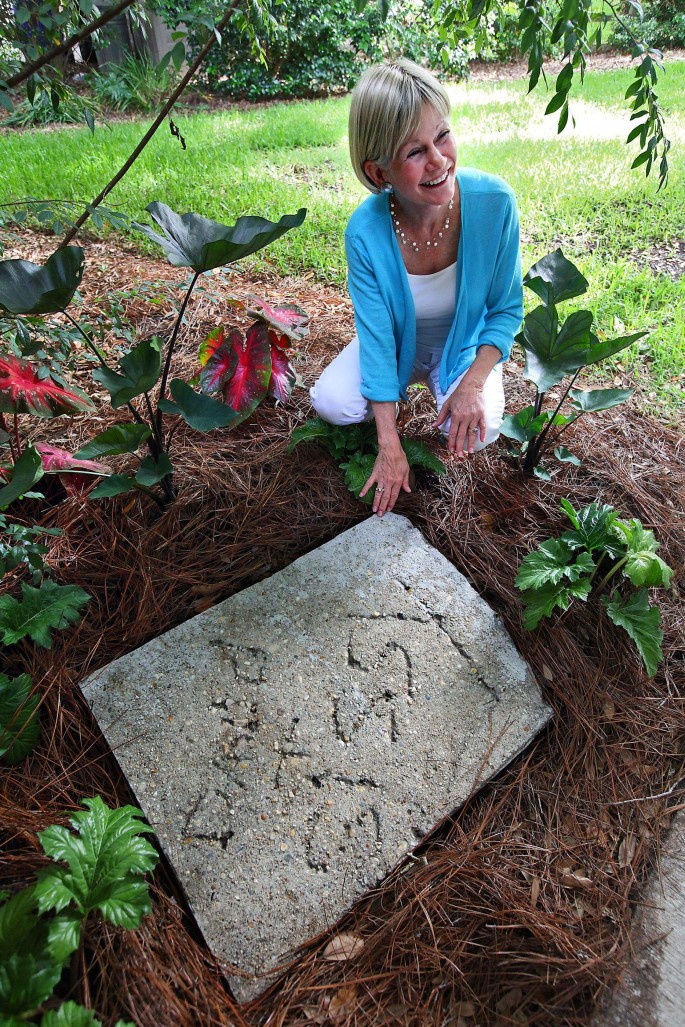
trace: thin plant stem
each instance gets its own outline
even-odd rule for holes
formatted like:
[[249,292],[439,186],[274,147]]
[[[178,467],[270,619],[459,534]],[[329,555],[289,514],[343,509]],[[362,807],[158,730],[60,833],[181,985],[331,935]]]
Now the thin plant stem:
[[158,435],[162,438],[162,425],[163,413],[159,406],[160,401],[164,398],[171,365],[171,361],[176,340],[191,293],[201,272],[195,272],[183,302],[176,322],[168,348],[161,382],[157,400],[157,427]]
[[17,456],[17,460],[21,455],[22,451],[18,425],[18,416],[16,413],[13,415],[14,421],[14,434]]
[[627,561],[628,559],[628,553],[620,560],[614,566],[602,580],[597,587],[597,593],[602,592],[608,582]]
[[61,241],[58,249],[64,248],[78,233],[96,207],[100,205],[105,198],[125,175],[156,132],[199,68],[228,23],[235,10],[239,5],[239,0],[234,0],[226,10],[222,19],[179,84],[166,101],[157,117],[120,169],[86,209]]
[[[574,384],[582,368],[579,368],[572,377],[567,387],[561,397],[549,420],[536,439],[535,443],[527,453],[524,463],[524,469],[529,470],[536,466],[546,447],[545,442],[551,429],[554,425],[554,421]],[[557,437],[562,433],[558,432]]]
[[[97,347],[89,336],[78,322],[65,310],[63,312],[67,318],[81,334],[86,342],[90,350],[95,354],[103,368],[112,371]],[[144,420],[129,400],[126,405],[132,414],[136,422],[140,424],[145,424]]]
[[7,423],[3,414],[0,412],[0,428],[7,434],[10,454],[14,463],[18,458],[15,448],[15,444],[11,432],[10,427]]

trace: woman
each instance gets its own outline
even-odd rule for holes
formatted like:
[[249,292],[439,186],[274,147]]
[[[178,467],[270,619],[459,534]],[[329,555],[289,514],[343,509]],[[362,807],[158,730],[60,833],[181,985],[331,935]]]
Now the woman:
[[372,510],[381,516],[392,509],[401,490],[409,492],[409,469],[396,427],[396,405],[412,382],[425,381],[435,398],[439,412],[435,424],[448,436],[448,451],[462,459],[497,438],[504,408],[501,364],[508,356],[523,314],[518,215],[512,190],[498,178],[470,169],[458,169],[456,147],[449,125],[450,105],[446,92],[433,76],[408,60],[396,60],[366,70],[353,93],[349,129],[351,160],[357,176],[372,194],[352,215],[345,234],[349,289],[354,308],[357,336],[327,367],[310,393],[317,414],[333,424],[349,424],[375,417],[380,452],[361,496],[376,486]]

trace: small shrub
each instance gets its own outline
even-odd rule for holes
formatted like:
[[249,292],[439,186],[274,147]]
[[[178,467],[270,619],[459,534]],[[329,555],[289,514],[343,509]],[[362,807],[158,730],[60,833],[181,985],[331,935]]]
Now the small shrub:
[[170,93],[178,77],[178,73],[172,64],[156,65],[147,56],[128,55],[121,64],[107,66],[107,71],[93,71],[89,77],[89,84],[98,103],[121,111],[133,110],[146,112],[156,109]]
[[561,507],[573,526],[558,538],[545,541],[522,561],[515,583],[522,593],[525,606],[524,625],[529,630],[536,628],[542,617],[549,617],[556,608],[566,610],[574,597],[586,602],[592,593],[599,595],[610,583],[614,586],[610,596],[602,595],[601,602],[613,623],[623,628],[635,643],[649,676],[654,676],[662,659],[660,617],[659,607],[649,604],[648,588],[669,586],[673,571],[657,554],[659,545],[651,531],[645,529],[639,519],[621,520],[613,506],[594,503],[578,511],[564,498]]

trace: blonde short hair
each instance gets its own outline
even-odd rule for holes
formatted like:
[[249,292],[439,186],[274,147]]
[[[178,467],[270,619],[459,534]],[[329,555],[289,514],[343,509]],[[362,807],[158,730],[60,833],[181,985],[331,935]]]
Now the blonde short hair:
[[370,67],[362,75],[353,92],[349,118],[349,143],[351,160],[355,173],[364,186],[372,192],[379,193],[379,188],[365,174],[363,166],[366,161],[371,160],[387,167],[406,139],[416,132],[420,123],[423,107],[427,104],[443,117],[450,115],[450,101],[444,88],[432,74],[411,61],[401,58]]

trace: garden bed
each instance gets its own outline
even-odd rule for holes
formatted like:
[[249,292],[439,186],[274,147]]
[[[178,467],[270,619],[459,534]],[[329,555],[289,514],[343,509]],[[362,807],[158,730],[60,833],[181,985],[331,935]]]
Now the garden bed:
[[[417,855],[356,904],[341,924],[308,944],[263,997],[241,1012],[232,1003],[221,967],[204,948],[172,873],[162,864],[154,877],[152,913],[136,933],[96,924],[87,937],[85,973],[73,979],[70,997],[93,1006],[103,1019],[129,1018],[139,1025],[358,1023],[424,1025],[589,1024],[594,1002],[616,979],[630,952],[631,920],[639,886],[653,869],[677,792],[664,796],[684,775],[682,603],[682,437],[628,405],[596,416],[568,433],[583,466],[565,466],[549,484],[520,474],[499,442],[470,463],[451,465],[444,479],[427,478],[397,506],[462,571],[499,614],[534,671],[557,718],[527,752],[422,845]],[[241,427],[201,436],[182,425],[173,439],[178,500],[161,514],[147,498],[124,496],[98,502],[75,496],[51,508],[41,523],[65,530],[50,553],[53,577],[79,585],[92,596],[84,619],[48,652],[20,642],[9,659],[30,672],[43,693],[41,742],[33,754],[1,778],[0,820],[5,858],[0,869],[0,888],[26,884],[44,860],[35,833],[68,815],[83,797],[98,793],[112,805],[132,800],[77,685],[87,674],[234,592],[265,577],[369,515],[345,488],[340,471],[323,451],[311,445],[287,452],[291,430],[311,413],[306,390],[296,389],[288,407],[263,406]],[[594,605],[579,604],[528,633],[522,627],[522,605],[513,580],[522,556],[561,527],[560,499],[565,496],[577,507],[599,499],[656,531],[664,559],[678,570],[671,590],[661,596],[665,661],[656,677],[648,680],[632,645]],[[296,369],[308,385],[352,333],[351,309],[346,297],[311,280],[233,274],[204,284],[219,297],[228,289],[296,301],[312,315],[312,331],[297,348]],[[107,242],[87,243],[88,274],[82,292],[87,309],[102,292],[142,280],[137,255]],[[93,416],[47,422],[33,435],[72,449],[121,418],[104,404]],[[198,341],[225,313],[206,293],[192,301],[175,371],[194,373]],[[437,446],[425,390],[416,390],[402,414],[403,429]],[[169,327],[140,288],[124,302],[141,335]],[[365,942],[354,960],[331,961],[321,957],[328,940],[340,929]],[[516,364],[509,364],[505,385],[513,410],[529,400]],[[52,241],[28,233],[12,256],[42,257],[52,250]],[[143,277],[169,281],[182,275],[145,258]]]

